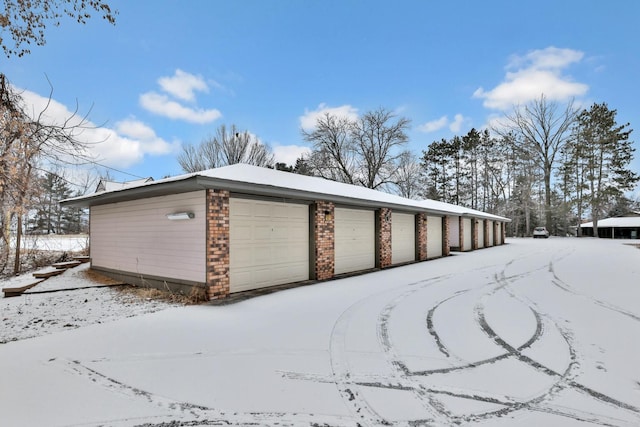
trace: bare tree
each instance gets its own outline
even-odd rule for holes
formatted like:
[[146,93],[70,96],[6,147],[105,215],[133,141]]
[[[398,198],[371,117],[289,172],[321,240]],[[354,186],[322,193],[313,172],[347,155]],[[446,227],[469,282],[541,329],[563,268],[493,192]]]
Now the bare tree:
[[[101,0],[3,0],[3,7],[0,11],[0,43],[7,58],[16,55],[20,57],[31,52],[24,44],[29,45],[33,43],[39,46],[46,45],[44,33],[47,25],[59,26],[61,17],[68,17],[84,25],[90,17],[92,11],[96,11],[111,24],[115,24],[115,18],[117,11],[111,9],[109,5]],[[5,33],[10,36],[10,41],[2,37]]]
[[392,183],[397,166],[396,161],[400,155],[397,149],[407,143],[408,139],[406,132],[409,128],[410,120],[404,117],[396,118],[395,114],[385,109],[381,108],[374,111],[368,112],[353,123],[351,135],[356,151],[361,155],[359,179],[361,185],[374,189]]
[[232,164],[243,163],[263,167],[272,167],[275,160],[270,148],[264,144],[254,135],[246,131],[239,131],[234,124],[228,131],[226,125],[221,125],[217,130],[215,136],[205,139],[198,146],[190,145],[183,146],[183,150],[178,157],[178,162],[185,172],[190,173]]
[[516,107],[512,113],[505,116],[505,129],[496,129],[501,135],[506,135],[511,132],[516,135],[515,141],[519,143],[518,147],[521,152],[535,159],[542,172],[544,183],[545,205],[545,225],[550,230],[552,226],[552,212],[551,208],[552,194],[551,179],[557,156],[561,149],[571,136],[571,130],[579,112],[573,105],[572,100],[563,107],[557,103],[548,101],[543,94],[540,98],[522,107]]
[[2,228],[2,237],[0,241],[0,272],[4,267],[9,254],[10,229],[13,219],[17,220],[18,239],[16,243],[16,266],[19,266],[19,233],[22,229],[21,222],[28,208],[30,199],[38,188],[34,183],[41,164],[63,161],[68,162],[70,158],[86,155],[87,144],[76,139],[76,135],[87,127],[86,117],[78,117],[75,113],[60,123],[52,123],[46,118],[48,105],[41,111],[36,113],[27,109],[20,95],[14,91],[4,75],[0,73],[0,207],[4,214],[0,220]]
[[307,161],[309,166],[315,175],[336,181],[355,184],[355,177],[357,173],[357,155],[350,138],[352,122],[347,118],[326,113],[317,119],[316,125],[312,131],[308,132],[303,129],[302,133],[305,140],[313,144],[313,149]]
[[302,130],[303,138],[314,145],[308,162],[315,175],[342,182],[364,186],[368,188],[383,188],[388,184],[394,184],[397,162],[401,153],[400,149],[409,140],[406,134],[410,121],[404,117],[397,118],[391,111],[382,108],[367,113],[355,120],[326,113],[317,119],[315,128],[311,131]]
[[397,165],[394,179],[394,183],[398,190],[398,194],[403,197],[414,199],[420,196],[422,189],[421,181],[422,173],[422,168],[414,153],[407,151],[403,151],[398,158]]

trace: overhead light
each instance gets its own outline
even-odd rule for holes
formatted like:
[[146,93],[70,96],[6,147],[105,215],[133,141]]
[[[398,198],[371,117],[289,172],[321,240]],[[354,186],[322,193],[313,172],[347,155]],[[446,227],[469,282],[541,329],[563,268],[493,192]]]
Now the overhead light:
[[172,220],[184,220],[193,219],[196,215],[192,212],[178,212],[176,213],[168,214],[166,215],[167,219]]

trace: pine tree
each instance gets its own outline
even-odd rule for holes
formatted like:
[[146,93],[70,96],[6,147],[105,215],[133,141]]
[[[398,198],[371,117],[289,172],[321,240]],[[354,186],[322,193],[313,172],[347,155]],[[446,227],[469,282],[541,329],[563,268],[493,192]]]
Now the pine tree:
[[54,173],[46,172],[43,176],[39,178],[39,182],[42,192],[37,203],[37,208],[34,216],[30,221],[30,230],[48,234],[54,233],[59,234],[66,233],[78,228],[77,226],[70,224],[77,219],[69,208],[63,208],[58,204],[62,200],[71,197],[73,193],[68,183],[60,176]]
[[634,149],[629,138],[632,131],[629,127],[629,123],[618,125],[616,121],[617,110],[610,110],[606,103],[599,104],[594,103],[589,110],[585,110],[579,115],[576,130],[578,148],[586,168],[586,184],[588,188],[586,199],[590,206],[594,229],[594,235],[597,235],[597,224],[607,208],[614,201],[622,197],[625,191],[632,190],[640,177],[628,168],[633,156]]

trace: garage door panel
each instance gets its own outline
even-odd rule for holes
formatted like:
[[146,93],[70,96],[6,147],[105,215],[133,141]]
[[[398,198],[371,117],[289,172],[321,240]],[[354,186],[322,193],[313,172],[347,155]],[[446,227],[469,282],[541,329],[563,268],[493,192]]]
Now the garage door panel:
[[266,218],[270,218],[273,216],[272,213],[272,209],[273,209],[270,203],[262,202],[255,202],[254,206],[254,210],[251,216],[259,218],[259,217]]
[[392,213],[391,241],[392,251],[392,264],[415,261],[415,215],[411,214],[395,213]]
[[236,292],[309,279],[309,221],[308,206],[299,204],[230,198],[230,283],[231,292]]
[[247,225],[242,225],[244,226],[237,226],[233,228],[233,232],[237,241],[246,241],[251,240],[253,232],[252,227]]
[[463,250],[467,251],[472,249],[472,223],[470,218],[464,218],[463,221],[464,244],[464,246]]
[[478,234],[477,232],[478,238],[478,248],[484,248],[484,225],[483,221],[479,221],[477,222],[477,226]]
[[428,216],[427,219],[427,258],[431,258],[438,257],[442,256],[442,217],[436,217]]
[[375,267],[375,215],[373,211],[342,208],[336,208],[334,212],[335,224],[335,259],[334,270],[336,274],[368,269]]

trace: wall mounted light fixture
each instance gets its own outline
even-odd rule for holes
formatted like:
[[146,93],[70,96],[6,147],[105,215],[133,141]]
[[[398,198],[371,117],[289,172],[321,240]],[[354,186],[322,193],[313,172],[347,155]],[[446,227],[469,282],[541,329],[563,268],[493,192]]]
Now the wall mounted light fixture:
[[178,212],[176,213],[168,214],[166,215],[167,219],[172,220],[186,220],[195,218],[195,214],[192,212]]
[[324,214],[325,221],[331,221],[332,219],[332,215],[330,210],[326,210],[325,209]]

